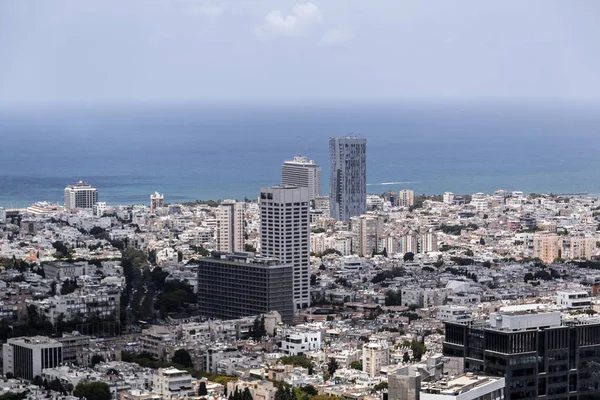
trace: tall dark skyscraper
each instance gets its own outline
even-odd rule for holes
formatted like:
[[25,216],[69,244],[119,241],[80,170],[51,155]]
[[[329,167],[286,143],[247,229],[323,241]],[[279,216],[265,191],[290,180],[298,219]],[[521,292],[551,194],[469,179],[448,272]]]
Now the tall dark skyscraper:
[[340,221],[348,222],[351,217],[361,215],[366,212],[366,139],[353,136],[348,136],[341,138],[330,138],[329,142],[330,152],[330,216]]

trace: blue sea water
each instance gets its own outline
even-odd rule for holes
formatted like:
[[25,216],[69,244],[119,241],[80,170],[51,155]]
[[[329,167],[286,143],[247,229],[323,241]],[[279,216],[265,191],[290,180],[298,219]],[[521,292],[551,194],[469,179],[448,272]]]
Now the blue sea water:
[[0,109],[0,207],[22,207],[37,201],[62,202],[64,186],[84,179],[99,189],[100,200],[113,204],[147,203],[151,192],[164,192],[167,203],[199,199],[256,198],[259,188],[279,183],[281,162],[302,153],[323,167],[323,193],[328,194],[329,171],[328,138],[352,133],[368,138],[368,191],[375,193],[406,188],[429,194],[451,191],[458,193],[490,192],[497,189],[563,193],[584,192],[600,194],[600,106],[596,104],[541,103],[520,101],[512,103],[398,103],[380,104],[196,105],[17,107]]

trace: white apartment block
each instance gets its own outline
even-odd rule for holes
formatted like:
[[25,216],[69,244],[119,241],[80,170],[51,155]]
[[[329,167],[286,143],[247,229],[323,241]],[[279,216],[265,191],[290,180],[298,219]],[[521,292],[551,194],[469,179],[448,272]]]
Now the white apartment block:
[[295,156],[293,160],[285,161],[282,167],[282,174],[281,185],[290,185],[300,187],[304,187],[308,189],[309,200],[312,201],[316,198],[321,196],[321,168],[312,160],[308,161],[307,157],[303,156]]
[[157,209],[164,207],[164,195],[159,193],[160,192],[156,192],[150,195],[150,208],[152,213],[156,212]]
[[5,208],[1,207],[0,208],[0,223],[4,223],[6,220],[6,212]]
[[398,194],[398,203],[400,207],[410,207],[414,205],[414,198],[415,198],[413,190],[400,190]]
[[558,291],[556,297],[556,304],[564,307],[568,309],[591,308],[591,299],[589,293],[586,291]]
[[158,369],[153,376],[153,381],[152,390],[161,396],[163,400],[169,400],[179,398],[186,398],[195,396],[196,394],[192,384],[193,379],[189,372],[176,369],[176,368],[168,367],[170,368]]
[[321,346],[321,332],[289,332],[285,337],[281,344],[281,351],[288,355],[302,355],[310,351],[320,350]]
[[93,216],[99,218],[103,216],[106,211],[107,207],[107,206],[106,202],[96,202],[93,206],[92,208],[93,212]]
[[244,245],[244,203],[231,200],[225,200],[219,205],[217,213],[217,245],[218,251],[230,253],[237,252],[241,252],[245,250]]
[[472,318],[470,308],[465,306],[449,305],[440,306],[437,311],[436,319],[440,321],[447,322],[469,322]]
[[450,205],[452,205],[454,202],[454,193],[450,192],[445,192],[443,195],[443,203]]
[[63,362],[62,350],[64,345],[56,340],[41,336],[7,339],[7,343],[3,344],[2,352],[3,356],[3,374],[11,373],[20,378],[31,381],[36,376],[42,376],[42,370],[45,368],[53,368],[59,365]]
[[383,342],[371,342],[363,344],[362,354],[363,372],[367,372],[370,377],[380,376],[381,367],[389,365],[389,348],[387,343]]
[[294,186],[276,186],[261,189],[259,202],[261,215],[261,255],[278,259],[284,264],[293,265],[294,269],[293,283],[294,287],[293,295],[295,309],[306,308],[310,306],[310,241],[309,200],[308,189]]
[[79,181],[74,185],[65,187],[64,196],[65,207],[68,209],[76,209],[80,208],[85,209],[91,209],[98,200],[98,190],[85,182]]
[[76,292],[66,295],[58,295],[31,303],[38,309],[38,312],[45,315],[52,324],[55,324],[59,316],[63,315],[65,320],[68,321],[78,316],[85,318],[95,315],[108,319],[118,319],[120,311],[120,293],[115,291],[106,293],[98,292],[92,292],[84,294],[80,294]]
[[356,254],[363,256],[370,256],[375,251],[380,251],[379,238],[382,235],[384,227],[383,218],[376,215],[372,215],[366,214],[359,217],[352,217],[351,220],[352,230],[357,240],[356,247],[353,243],[353,249]]

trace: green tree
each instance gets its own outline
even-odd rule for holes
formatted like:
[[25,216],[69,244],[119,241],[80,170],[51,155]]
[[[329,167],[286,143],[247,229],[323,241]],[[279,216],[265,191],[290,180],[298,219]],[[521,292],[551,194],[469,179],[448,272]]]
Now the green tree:
[[172,362],[180,365],[184,367],[193,367],[193,364],[191,356],[189,352],[185,349],[179,349],[177,350],[176,350],[172,358]]
[[353,361],[352,363],[351,361],[350,367],[351,369],[355,369],[361,371],[362,371],[363,367],[363,365],[361,361]]
[[38,375],[36,375],[33,380],[32,383],[34,385],[39,386],[37,387],[42,387],[44,382],[43,381],[42,377]]
[[111,395],[110,388],[108,384],[103,382],[80,382],[76,387],[73,393],[74,396],[80,398],[84,398],[87,400],[111,400],[112,396]]
[[388,388],[388,383],[387,381],[383,381],[374,386],[374,390],[379,391],[383,390]]
[[91,357],[91,366],[92,368],[95,366],[100,363],[105,362],[105,360],[103,356],[98,354],[96,354]]
[[413,261],[414,259],[414,253],[412,252],[406,252],[403,257],[403,260],[406,261]]
[[206,386],[206,382],[203,380],[202,380],[199,385],[198,394],[199,396],[203,396],[208,395],[207,387]]
[[261,318],[258,317],[254,320],[253,325],[250,332],[252,338],[256,340],[260,340],[263,337],[267,335],[267,333],[265,327],[265,321],[264,316],[259,317]]
[[327,371],[331,377],[332,377],[338,368],[338,364],[335,358],[331,358],[328,363],[327,367]]
[[408,352],[405,352],[403,355],[403,362],[405,362],[405,363],[410,361],[410,356]]

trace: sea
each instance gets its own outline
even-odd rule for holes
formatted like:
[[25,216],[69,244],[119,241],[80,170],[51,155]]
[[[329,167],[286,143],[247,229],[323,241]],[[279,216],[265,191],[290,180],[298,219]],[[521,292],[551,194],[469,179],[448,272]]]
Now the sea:
[[163,193],[167,203],[205,200],[257,198],[260,188],[280,183],[281,163],[298,155],[304,155],[322,166],[324,195],[329,193],[329,137],[351,135],[367,138],[367,180],[369,193],[379,194],[389,190],[412,189],[417,194],[440,194],[446,191],[463,194],[494,191],[500,189],[540,193],[577,193],[600,194],[600,104],[588,102],[480,100],[476,101],[358,102],[253,103],[249,104],[145,104],[0,106],[0,206],[11,208],[24,207],[39,201],[62,203],[64,187],[83,179],[99,190],[99,200],[113,205],[148,203],[150,194],[156,191]]

